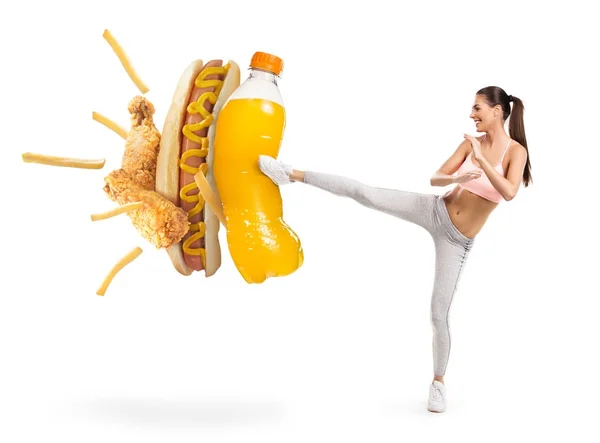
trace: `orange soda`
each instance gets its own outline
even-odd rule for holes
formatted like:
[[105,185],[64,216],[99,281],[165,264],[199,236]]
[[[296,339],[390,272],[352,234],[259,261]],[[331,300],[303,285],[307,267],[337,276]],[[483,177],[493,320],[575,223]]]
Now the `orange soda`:
[[302,265],[304,258],[300,238],[283,220],[282,198],[279,187],[260,171],[258,160],[260,155],[267,155],[277,159],[285,127],[285,109],[277,82],[283,68],[283,62],[279,57],[262,52],[256,52],[251,60],[249,76],[232,94],[220,112],[217,121],[213,151],[213,166],[214,176],[225,216],[228,247],[234,264],[247,283],[263,283],[267,278],[291,275]]

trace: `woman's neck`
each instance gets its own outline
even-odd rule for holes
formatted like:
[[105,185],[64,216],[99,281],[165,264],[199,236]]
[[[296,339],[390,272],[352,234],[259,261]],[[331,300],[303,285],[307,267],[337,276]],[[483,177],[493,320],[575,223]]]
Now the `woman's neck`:
[[485,139],[490,143],[490,148],[492,147],[495,141],[502,140],[509,138],[509,137],[504,128],[497,128],[489,130],[488,130],[485,135]]

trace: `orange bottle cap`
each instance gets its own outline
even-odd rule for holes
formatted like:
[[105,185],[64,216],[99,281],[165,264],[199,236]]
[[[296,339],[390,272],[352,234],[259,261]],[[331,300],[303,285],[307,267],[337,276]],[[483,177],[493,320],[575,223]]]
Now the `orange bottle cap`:
[[283,60],[276,56],[268,53],[262,52],[255,52],[252,58],[250,63],[250,67],[253,68],[263,69],[271,72],[279,76],[283,70]]

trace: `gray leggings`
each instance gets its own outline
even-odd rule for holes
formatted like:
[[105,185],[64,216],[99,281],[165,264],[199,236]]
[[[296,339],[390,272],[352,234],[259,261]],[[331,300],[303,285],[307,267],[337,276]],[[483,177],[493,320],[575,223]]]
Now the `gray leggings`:
[[369,186],[352,179],[331,174],[308,171],[305,174],[304,182],[337,195],[351,198],[366,207],[389,214],[422,227],[430,233],[434,241],[436,258],[435,277],[431,302],[431,321],[433,332],[433,351],[434,375],[441,376],[445,375],[450,351],[450,333],[448,317],[452,301],[465,263],[474,241],[459,232],[450,218],[442,196],[431,194],[424,194]]

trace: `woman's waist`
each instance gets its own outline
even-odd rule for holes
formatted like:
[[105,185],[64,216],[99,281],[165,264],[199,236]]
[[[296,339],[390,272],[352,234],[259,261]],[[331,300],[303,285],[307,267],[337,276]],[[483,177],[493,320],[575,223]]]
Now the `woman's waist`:
[[448,214],[452,222],[461,233],[470,238],[474,238],[482,229],[490,215],[497,206],[497,203],[492,202],[474,194],[469,191],[458,186],[444,195],[443,200],[446,206]]

